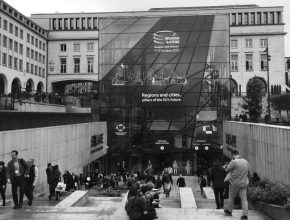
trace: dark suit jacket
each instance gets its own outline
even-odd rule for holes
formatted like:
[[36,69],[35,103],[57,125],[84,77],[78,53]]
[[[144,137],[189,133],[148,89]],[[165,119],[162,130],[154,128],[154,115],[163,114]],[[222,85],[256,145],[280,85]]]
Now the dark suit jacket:
[[6,168],[4,165],[0,173],[0,186],[8,184],[7,183],[6,172]]
[[[28,167],[28,166],[25,160],[21,158],[17,158],[19,162],[19,171],[21,176],[27,175],[29,170]],[[10,179],[12,183],[15,175],[14,161],[12,160],[10,161],[9,161],[7,166],[7,170],[6,175],[7,173],[7,179]]]

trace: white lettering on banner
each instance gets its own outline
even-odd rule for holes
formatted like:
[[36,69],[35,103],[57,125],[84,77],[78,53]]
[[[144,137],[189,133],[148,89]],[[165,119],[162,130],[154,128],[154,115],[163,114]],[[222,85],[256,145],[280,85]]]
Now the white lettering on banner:
[[162,31],[158,31],[153,34],[154,46],[154,51],[158,53],[161,52],[166,52],[164,53],[171,52],[179,52],[180,37],[176,33],[172,31],[166,30],[160,30]]
[[181,102],[181,94],[179,93],[143,93],[141,94],[142,98],[142,100],[141,98],[142,103],[151,102]]

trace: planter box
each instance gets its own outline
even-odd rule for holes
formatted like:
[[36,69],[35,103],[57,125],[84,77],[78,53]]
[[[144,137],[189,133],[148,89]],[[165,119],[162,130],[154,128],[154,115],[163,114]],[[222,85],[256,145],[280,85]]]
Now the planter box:
[[290,211],[285,209],[285,208],[280,206],[269,204],[268,204],[261,202],[258,201],[254,203],[252,202],[250,202],[250,206],[254,207],[254,209],[260,211],[270,217],[271,219],[276,220],[289,220],[290,218]]

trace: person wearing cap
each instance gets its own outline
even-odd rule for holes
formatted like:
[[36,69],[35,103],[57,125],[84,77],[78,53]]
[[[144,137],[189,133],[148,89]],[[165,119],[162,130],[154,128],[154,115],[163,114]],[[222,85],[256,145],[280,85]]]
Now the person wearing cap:
[[216,209],[218,209],[223,208],[224,204],[224,200],[223,195],[225,185],[224,180],[226,176],[226,172],[225,170],[221,165],[219,161],[214,161],[214,166],[210,169],[209,174],[209,179],[212,183],[212,187],[214,192],[216,205],[217,206]]
[[6,164],[2,161],[0,161],[0,191],[3,202],[3,206],[7,205],[6,204],[6,197],[5,195],[7,182],[6,173],[6,167],[4,165]]

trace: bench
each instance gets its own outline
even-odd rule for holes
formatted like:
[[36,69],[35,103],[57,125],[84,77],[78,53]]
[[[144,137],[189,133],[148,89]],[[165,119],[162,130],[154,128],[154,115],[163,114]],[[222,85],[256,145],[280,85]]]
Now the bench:
[[180,196],[181,208],[188,209],[197,208],[197,205],[191,188],[189,187],[181,187],[179,188]]
[[75,191],[70,195],[63,200],[54,207],[60,207],[64,208],[67,207],[82,206],[87,203],[88,199],[88,191],[82,191],[79,190]]
[[210,187],[203,187],[202,189],[202,193],[206,199],[215,199],[214,192],[212,188]]

